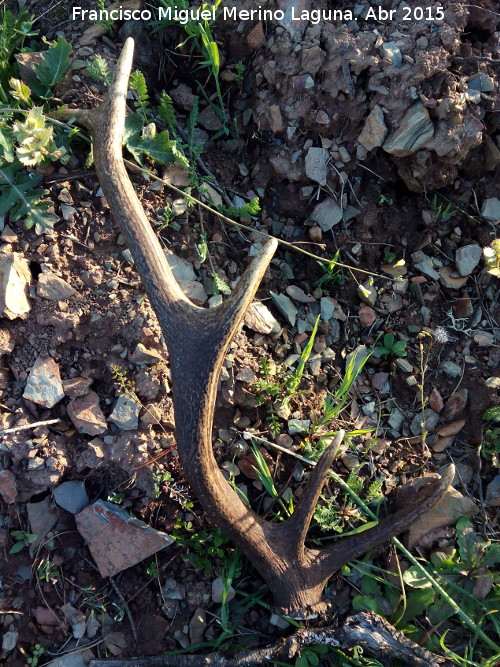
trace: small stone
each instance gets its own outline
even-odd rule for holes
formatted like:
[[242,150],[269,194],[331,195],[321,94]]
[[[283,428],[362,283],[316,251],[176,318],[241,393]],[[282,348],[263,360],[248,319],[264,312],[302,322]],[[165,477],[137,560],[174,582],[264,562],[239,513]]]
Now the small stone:
[[450,361],[445,361],[442,365],[442,369],[444,373],[450,377],[455,378],[461,375],[462,370],[460,366],[454,362]]
[[380,106],[375,105],[367,118],[361,134],[357,138],[358,142],[368,151],[381,146],[385,141],[388,131],[385,122],[384,115]]
[[90,378],[77,377],[67,380],[63,380],[62,383],[63,390],[65,395],[71,399],[83,396],[87,394],[94,379]]
[[350,471],[354,470],[359,466],[360,462],[358,457],[354,454],[350,453],[345,453],[341,458],[343,465]]
[[500,223],[500,199],[496,197],[485,199],[481,212],[482,217],[488,220],[494,224]]
[[0,259],[0,315],[12,320],[18,317],[24,318],[30,312],[30,303],[28,297],[28,292],[31,279],[31,274],[27,260],[20,253],[12,253]]
[[458,270],[461,276],[469,276],[479,263],[482,256],[482,250],[480,246],[476,244],[470,244],[460,248],[456,251],[455,260]]
[[443,412],[443,417],[446,419],[455,419],[462,413],[466,406],[468,398],[468,390],[465,388],[460,388],[447,400],[445,408]]
[[46,359],[38,357],[29,374],[23,396],[24,398],[47,408],[51,408],[59,402],[64,397],[64,393],[60,375],[59,368],[55,361],[50,357]]
[[493,78],[487,75],[482,72],[478,72],[468,78],[468,88],[472,90],[483,92],[492,92],[495,87],[495,82]]
[[72,222],[74,219],[77,211],[74,207],[63,203],[60,204],[62,216],[65,221]]
[[11,651],[16,647],[18,636],[18,632],[12,631],[8,631],[3,635],[2,642],[2,650],[6,652]]
[[288,296],[292,298],[295,301],[301,303],[315,303],[316,299],[312,296],[305,293],[304,290],[295,285],[289,285],[285,290]]
[[307,177],[323,186],[326,185],[326,181],[328,172],[328,162],[330,159],[329,151],[323,148],[317,147],[310,147],[305,158],[305,169]]
[[14,351],[15,346],[15,342],[14,338],[11,333],[8,329],[0,329],[0,357],[5,354],[9,354]]
[[422,434],[422,422],[424,422],[423,428],[428,432],[432,431],[436,426],[439,420],[439,416],[430,408],[425,408],[422,415],[422,413],[417,413],[413,419],[410,425],[410,430],[412,434],[416,436]]
[[13,473],[9,470],[0,470],[0,494],[6,504],[10,504],[14,503],[17,497],[17,492],[16,479]]
[[396,130],[386,141],[382,148],[388,153],[399,157],[403,157],[414,153],[424,146],[434,136],[434,127],[429,115],[428,111],[420,101],[409,109],[399,123]]
[[291,326],[295,326],[298,311],[297,309],[289,297],[283,294],[277,294],[274,292],[270,291],[270,295],[275,305],[283,316],[287,319]]
[[403,61],[401,52],[396,42],[384,42],[380,47],[380,51],[385,60],[396,67],[401,67]]
[[281,331],[281,327],[279,323],[266,305],[261,302],[252,302],[249,307],[245,315],[244,324],[249,328],[258,333],[263,334],[279,333]]
[[452,305],[452,312],[455,319],[467,319],[472,316],[473,312],[473,305],[469,295],[465,292],[462,296],[454,301]]
[[342,209],[333,197],[327,197],[325,200],[315,206],[311,214],[310,219],[318,225],[323,232],[327,232],[335,225],[342,221]]
[[247,384],[253,384],[256,380],[256,376],[253,370],[249,367],[245,367],[240,370],[236,376],[236,380],[243,382]]
[[404,415],[402,411],[397,408],[393,408],[390,413],[388,419],[388,423],[391,428],[395,431],[399,431],[404,421]]
[[272,625],[280,629],[286,629],[290,627],[290,623],[280,616],[274,613],[272,613],[270,618],[269,621],[270,625]]
[[197,277],[192,263],[170,252],[165,251],[165,256],[170,269],[177,282],[184,281],[195,281]]
[[376,302],[378,294],[376,288],[368,281],[360,285],[358,285],[357,289],[357,293],[361,300],[368,304],[369,306],[373,307]]
[[443,410],[444,406],[444,402],[442,397],[439,391],[435,388],[433,388],[429,396],[429,404],[432,409],[437,413],[439,413]]
[[380,393],[388,393],[387,391],[389,386],[388,382],[389,378],[389,374],[385,372],[379,372],[373,374],[370,379],[372,387]]
[[308,432],[311,422],[307,419],[290,419],[288,422],[288,431],[289,435],[302,434]]
[[413,372],[413,368],[412,364],[405,359],[399,357],[399,358],[396,359],[396,366],[401,370],[406,373],[411,373]]
[[494,334],[484,331],[476,330],[472,332],[473,334],[473,339],[476,344],[483,347],[492,347],[495,343],[495,338]]
[[145,347],[142,343],[138,343],[134,351],[129,358],[132,362],[138,365],[152,365],[157,363],[162,360],[162,355],[154,349],[149,349]]
[[234,599],[236,593],[233,587],[229,586],[225,591],[225,585],[223,579],[220,577],[216,577],[212,582],[212,601],[218,604],[222,603],[224,594],[225,592],[225,601],[228,602]]
[[71,626],[73,637],[76,639],[80,639],[84,637],[86,628],[86,617],[80,610],[75,608],[68,602],[61,606],[60,609]]
[[205,291],[203,286],[200,282],[196,281],[187,281],[181,280],[177,282],[187,298],[196,305],[200,306],[206,303],[208,296]]
[[494,376],[487,378],[485,381],[485,386],[495,389],[500,389],[500,377],[495,377]]
[[490,506],[496,507],[500,506],[500,475],[497,475],[487,486],[485,499],[486,503]]
[[465,420],[461,420],[455,421],[445,425],[441,425],[435,429],[437,433],[440,437],[444,438],[457,435],[463,428],[465,424]]
[[444,451],[453,443],[454,438],[452,435],[447,437],[438,437],[437,441],[431,445],[431,449],[436,453],[440,453]]
[[320,243],[322,242],[323,234],[321,228],[318,226],[314,226],[309,228],[308,233],[309,239],[314,243]]
[[274,134],[281,133],[284,129],[282,117],[280,107],[277,105],[271,105],[266,108],[266,115],[268,119],[270,131]]
[[83,482],[74,480],[65,482],[54,488],[53,493],[56,504],[72,514],[76,514],[83,510],[87,505],[88,507],[90,501]]
[[255,50],[263,46],[265,39],[264,31],[262,22],[260,20],[252,29],[247,36],[247,43],[251,49]]
[[204,638],[204,634],[207,626],[206,615],[206,611],[202,608],[197,608],[194,613],[189,625],[189,634],[191,645],[196,644],[203,642]]
[[329,322],[334,316],[334,314],[337,303],[335,300],[330,297],[321,297],[320,303],[320,307],[321,319],[326,322]]
[[53,301],[65,300],[73,296],[76,292],[66,281],[49,271],[48,271],[39,275],[37,287],[36,291],[38,296]]
[[418,252],[413,253],[412,257],[414,264],[415,269],[434,280],[438,280],[439,276],[438,272],[434,269],[432,259],[421,251],[416,251]]
[[132,518],[124,509],[114,504],[100,500],[86,508],[75,517],[78,531],[85,540],[102,577],[110,577],[138,563],[174,542],[170,536],[154,529],[143,522]]
[[376,321],[377,317],[376,311],[372,308],[365,305],[360,308],[358,312],[360,323],[362,327],[368,327],[372,326],[375,321]]
[[212,108],[211,106],[207,106],[198,114],[198,123],[207,130],[211,131],[216,132],[222,128],[222,121]]
[[138,428],[138,420],[141,408],[141,406],[131,395],[120,395],[117,400],[113,410],[108,420],[115,424],[119,429],[126,431],[134,430]]
[[107,423],[100,407],[98,395],[93,391],[89,391],[85,396],[74,399],[67,405],[67,413],[79,433],[85,433],[89,435],[99,435],[107,430]]
[[460,289],[466,284],[468,276],[459,276],[457,272],[453,271],[452,267],[448,266],[444,266],[439,268],[439,278],[441,283],[446,287],[450,289]]

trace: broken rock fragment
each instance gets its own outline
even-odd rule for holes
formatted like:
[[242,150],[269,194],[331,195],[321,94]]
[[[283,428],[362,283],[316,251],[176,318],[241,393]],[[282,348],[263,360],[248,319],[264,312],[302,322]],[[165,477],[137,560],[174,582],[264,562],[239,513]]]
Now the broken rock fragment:
[[49,271],[39,275],[37,289],[37,295],[48,300],[55,301],[68,299],[77,292],[64,280],[53,273]]
[[281,330],[281,326],[266,305],[260,302],[253,302],[249,307],[244,320],[245,325],[249,328],[258,333],[264,334],[279,333]]
[[12,253],[0,257],[0,316],[4,316],[12,320],[19,317],[24,318],[30,310],[30,303],[28,297],[28,293],[31,276],[27,260],[20,253]]
[[59,402],[64,397],[64,393],[60,376],[59,368],[55,361],[51,358],[46,358],[38,357],[30,372],[24,392],[23,397],[35,403],[47,408],[51,408]]
[[0,473],[0,495],[5,503],[8,504],[14,503],[17,497],[17,493],[16,480],[14,474],[9,470],[2,470]]
[[141,408],[140,404],[131,396],[127,395],[120,395],[110,416],[109,417],[109,421],[113,422],[117,427],[123,430],[134,430],[138,428],[138,419]]
[[402,119],[397,129],[383,145],[383,149],[388,153],[399,157],[403,157],[414,153],[421,148],[433,137],[434,131],[434,127],[429,115],[428,111],[420,101],[409,109]]
[[382,110],[379,105],[375,105],[366,120],[365,124],[361,133],[358,137],[358,142],[368,151],[381,146],[385,140],[388,131],[386,126]]
[[143,522],[132,518],[126,511],[115,504],[99,500],[75,516],[78,530],[87,543],[89,549],[102,577],[110,577],[138,563],[160,550],[172,544],[174,540],[168,535],[154,529]]
[[106,419],[99,405],[99,399],[97,395],[94,391],[89,391],[85,396],[77,398],[70,402],[67,408],[67,413],[79,433],[85,433],[91,435],[98,435],[106,431],[107,427]]

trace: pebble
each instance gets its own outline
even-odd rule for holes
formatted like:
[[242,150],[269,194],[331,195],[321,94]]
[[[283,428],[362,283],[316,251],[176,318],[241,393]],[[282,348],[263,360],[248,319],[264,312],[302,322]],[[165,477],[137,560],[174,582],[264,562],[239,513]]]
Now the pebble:
[[6,504],[10,504],[14,503],[17,497],[17,492],[16,479],[14,474],[9,470],[0,470],[0,494],[3,500]]
[[85,396],[74,399],[67,405],[67,413],[79,433],[85,433],[89,435],[99,435],[107,430],[107,423],[104,415],[99,405],[99,399],[97,394],[93,391],[89,391]]
[[157,363],[162,360],[162,355],[154,349],[149,349],[145,347],[142,343],[138,343],[133,353],[129,357],[130,361],[138,365],[152,365]]
[[110,421],[122,430],[127,431],[138,429],[138,420],[141,408],[141,405],[131,395],[120,395],[117,400],[113,410],[108,419]]
[[327,232],[340,222],[342,221],[343,215],[342,209],[333,197],[328,197],[324,200],[315,206],[311,214],[310,219],[319,226],[322,232]]
[[253,302],[249,307],[245,315],[244,324],[249,328],[258,333],[263,334],[279,333],[281,331],[281,327],[279,323],[266,305],[261,302]]
[[110,577],[138,563],[174,542],[170,536],[154,529],[143,522],[133,518],[122,508],[112,503],[100,500],[86,508],[75,517],[78,530],[86,542],[102,577]]
[[496,197],[492,197],[494,198],[489,198],[484,201],[481,212],[482,217],[491,222],[495,224],[500,222],[500,199]]
[[463,428],[465,424],[465,420],[461,420],[455,421],[445,425],[441,425],[436,428],[436,432],[440,437],[444,438],[457,435]]
[[204,639],[204,634],[207,626],[206,615],[206,611],[202,608],[197,608],[194,613],[191,619],[189,626],[189,636],[191,645],[201,643]]
[[453,441],[454,437],[452,435],[447,437],[438,437],[437,441],[433,444],[431,444],[431,449],[436,453],[441,453],[451,445]]
[[273,302],[280,312],[286,319],[292,327],[295,326],[298,310],[289,297],[283,294],[277,294],[274,292],[270,291],[270,295],[273,301]]
[[357,293],[361,300],[368,304],[369,306],[373,307],[376,302],[378,294],[376,288],[368,281],[360,285],[358,285],[357,289]]
[[491,332],[479,331],[477,330],[473,332],[473,339],[476,344],[483,347],[492,347],[495,343],[495,337]]
[[[212,582],[212,601],[218,604],[222,603],[225,586],[222,578],[217,576]],[[236,593],[233,587],[230,585],[226,592],[225,601],[228,602],[234,599]]]
[[305,169],[307,177],[323,186],[326,185],[326,181],[328,172],[328,162],[330,158],[330,154],[328,150],[318,147],[310,147],[305,158]]
[[58,505],[72,514],[76,514],[82,510],[88,505],[90,501],[83,482],[81,481],[67,481],[54,488],[53,493],[55,501]]
[[466,406],[468,398],[468,390],[464,387],[459,389],[446,401],[446,405],[443,412],[443,417],[446,419],[455,419],[462,413]]
[[500,506],[500,475],[497,475],[488,485],[486,492],[485,500],[488,505],[496,507]]
[[416,269],[428,277],[434,280],[438,280],[440,276],[438,272],[434,269],[433,262],[432,258],[431,258],[421,251],[418,251],[412,254],[412,260],[413,260],[415,269]]
[[256,380],[256,376],[253,370],[249,367],[245,367],[240,370],[236,376],[236,380],[238,380],[247,384],[253,384]]
[[37,295],[48,300],[53,301],[65,300],[73,296],[76,292],[66,281],[49,271],[39,274],[36,291]]
[[388,153],[399,157],[403,157],[414,153],[425,145],[434,136],[434,126],[430,118],[428,111],[421,102],[416,102],[406,113],[398,124],[397,130],[387,139],[383,145],[383,149]]
[[290,627],[290,623],[288,622],[280,616],[274,613],[272,613],[270,619],[269,618],[269,623],[274,626],[281,629],[285,629]]
[[396,366],[401,370],[406,373],[411,373],[413,372],[413,368],[412,364],[405,359],[399,357],[399,358],[396,359]]
[[16,647],[18,636],[18,632],[12,631],[8,631],[3,635],[2,640],[2,650],[8,652],[6,651],[11,651]]
[[450,361],[445,361],[442,365],[442,369],[444,373],[450,377],[456,378],[460,376],[462,371],[461,367],[457,363]]
[[303,289],[295,285],[289,285],[285,290],[288,296],[292,298],[295,301],[306,304],[307,303],[315,303],[316,299],[312,296],[305,293]]
[[468,88],[472,90],[483,92],[492,92],[495,87],[495,82],[493,78],[487,75],[482,72],[478,72],[471,76],[468,80]]
[[314,243],[320,243],[322,242],[323,234],[321,228],[318,226],[314,226],[309,228],[308,233],[309,239]]
[[373,325],[377,318],[377,315],[375,310],[369,306],[365,305],[360,308],[358,312],[361,327],[369,327]]
[[396,67],[401,67],[403,61],[401,52],[397,43],[395,42],[384,42],[380,47],[380,51],[385,60]]
[[47,408],[51,408],[64,398],[64,393],[59,368],[55,361],[50,357],[45,359],[39,356],[36,360],[29,374],[23,396],[24,398]]
[[12,320],[18,317],[24,318],[29,312],[31,307],[28,297],[29,286],[31,281],[31,274],[27,260],[20,253],[12,253],[0,259],[0,315]]
[[383,111],[379,105],[375,105],[368,116],[362,131],[357,140],[368,152],[376,148],[382,146],[386,138],[388,131],[385,121]]
[[460,275],[463,276],[469,276],[479,263],[482,256],[482,248],[476,244],[470,244],[457,249],[455,256],[455,262]]
[[460,289],[466,284],[467,280],[467,276],[459,276],[458,272],[454,271],[451,266],[444,266],[439,269],[439,274],[440,282],[446,287],[450,289]]
[[290,419],[288,422],[288,433],[291,435],[307,433],[309,429],[311,422],[307,419]]
[[435,388],[433,388],[429,396],[429,404],[432,409],[437,413],[439,413],[443,410],[444,406],[444,402],[442,397],[439,391]]
[[429,408],[425,408],[422,415],[421,411],[415,415],[410,425],[410,430],[412,434],[416,436],[422,434],[422,426],[421,422],[424,421],[424,427],[427,432],[434,430],[438,423],[439,419],[439,415]]
[[83,396],[87,394],[94,379],[90,378],[77,377],[62,381],[62,385],[65,395],[71,399]]

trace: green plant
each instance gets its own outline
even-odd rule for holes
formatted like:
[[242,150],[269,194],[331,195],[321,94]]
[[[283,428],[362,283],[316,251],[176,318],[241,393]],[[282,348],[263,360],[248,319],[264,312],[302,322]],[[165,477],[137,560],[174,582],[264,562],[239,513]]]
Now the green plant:
[[341,284],[345,281],[345,277],[341,269],[337,267],[340,254],[338,249],[334,254],[332,258],[326,265],[322,262],[318,262],[319,265],[324,273],[316,283],[318,287],[326,283],[333,282]]
[[222,567],[229,559],[228,551],[222,547],[229,545],[229,540],[223,532],[217,527],[209,527],[198,532],[191,521],[187,521],[178,516],[170,536],[174,538],[178,546],[182,548],[181,558],[195,567],[204,570],[208,575],[215,569]]
[[261,209],[259,199],[257,196],[244,205],[240,207],[233,207],[222,205],[217,206],[217,210],[223,214],[235,217],[249,218],[258,215]]
[[487,272],[492,275],[496,277],[500,277],[500,239],[494,239],[491,244],[483,249],[483,255],[487,268]]
[[381,357],[391,355],[391,354],[398,357],[404,357],[407,355],[406,346],[406,342],[402,341],[396,341],[394,334],[388,333],[383,336],[383,344],[375,346],[372,352],[375,357]]
[[[481,446],[481,454],[486,460],[491,461],[496,467],[500,467],[500,427],[493,426],[485,430]],[[486,420],[496,422],[500,422],[500,405],[492,406],[483,413],[483,419]]]
[[58,581],[59,576],[59,572],[57,568],[53,563],[49,556],[44,556],[37,567],[37,575],[40,580],[53,585]]
[[242,60],[240,60],[236,62],[235,66],[236,74],[236,78],[235,80],[240,90],[243,86],[245,71],[245,66]]
[[380,194],[379,195],[379,203],[378,201],[379,206],[385,205],[392,206],[393,206],[393,199],[382,193]]
[[153,578],[158,579],[160,578],[160,574],[158,569],[158,565],[157,561],[154,561],[147,567],[146,572],[149,576]]
[[[107,17],[106,19],[102,19],[97,21],[96,23],[103,26],[105,28],[106,32],[111,33],[113,30],[113,21]],[[105,0],[95,0],[95,2],[98,12],[105,12],[106,10]]]
[[153,473],[153,484],[154,482],[153,491],[153,498],[158,498],[164,489],[164,485],[167,485],[174,481],[172,476],[170,472],[161,472],[156,469]]
[[19,530],[10,531],[10,536],[13,538],[14,542],[13,546],[9,549],[9,554],[14,554],[19,552],[26,547],[29,547],[36,539],[38,535]]
[[111,84],[112,76],[108,62],[99,54],[95,54],[87,66],[87,71],[91,79],[96,83],[102,83],[107,86]]
[[449,201],[445,206],[443,203],[439,203],[438,195],[435,193],[431,201],[431,207],[434,212],[434,222],[445,222],[449,220],[453,214],[455,210],[454,205]]
[[[260,450],[252,442],[252,452],[256,463],[253,467],[254,470],[267,493],[278,503],[285,513],[285,518],[290,517],[293,512],[293,500],[291,496],[289,497],[288,502],[284,501],[276,489],[272,475],[266,462]],[[279,518],[278,514],[274,515]]]
[[144,123],[148,123],[148,118],[151,114],[149,95],[146,82],[144,75],[141,71],[137,70],[130,75],[129,85],[130,89],[136,93],[137,99],[134,104],[138,112],[142,117]]
[[21,52],[28,37],[36,36],[38,31],[32,31],[33,20],[33,16],[25,11],[22,12],[16,16],[11,11],[2,8],[0,18],[0,102],[4,104],[9,104],[9,98],[8,91],[10,78],[19,76],[19,69],[14,57],[16,53]]
[[39,663],[39,660],[45,651],[45,648],[39,644],[35,644],[32,655],[27,659],[27,664],[31,667],[37,667]]

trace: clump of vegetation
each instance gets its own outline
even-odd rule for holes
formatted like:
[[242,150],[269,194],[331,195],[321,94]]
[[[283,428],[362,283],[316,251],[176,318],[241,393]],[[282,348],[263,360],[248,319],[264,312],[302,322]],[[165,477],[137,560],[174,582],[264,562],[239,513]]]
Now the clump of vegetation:
[[483,249],[483,255],[487,268],[487,272],[492,275],[496,277],[500,277],[500,239],[494,239],[491,244]]
[[380,357],[392,355],[399,357],[404,357],[407,355],[406,346],[406,342],[400,340],[396,342],[395,335],[388,333],[383,336],[383,345],[376,345],[373,350],[373,355],[376,357]]

